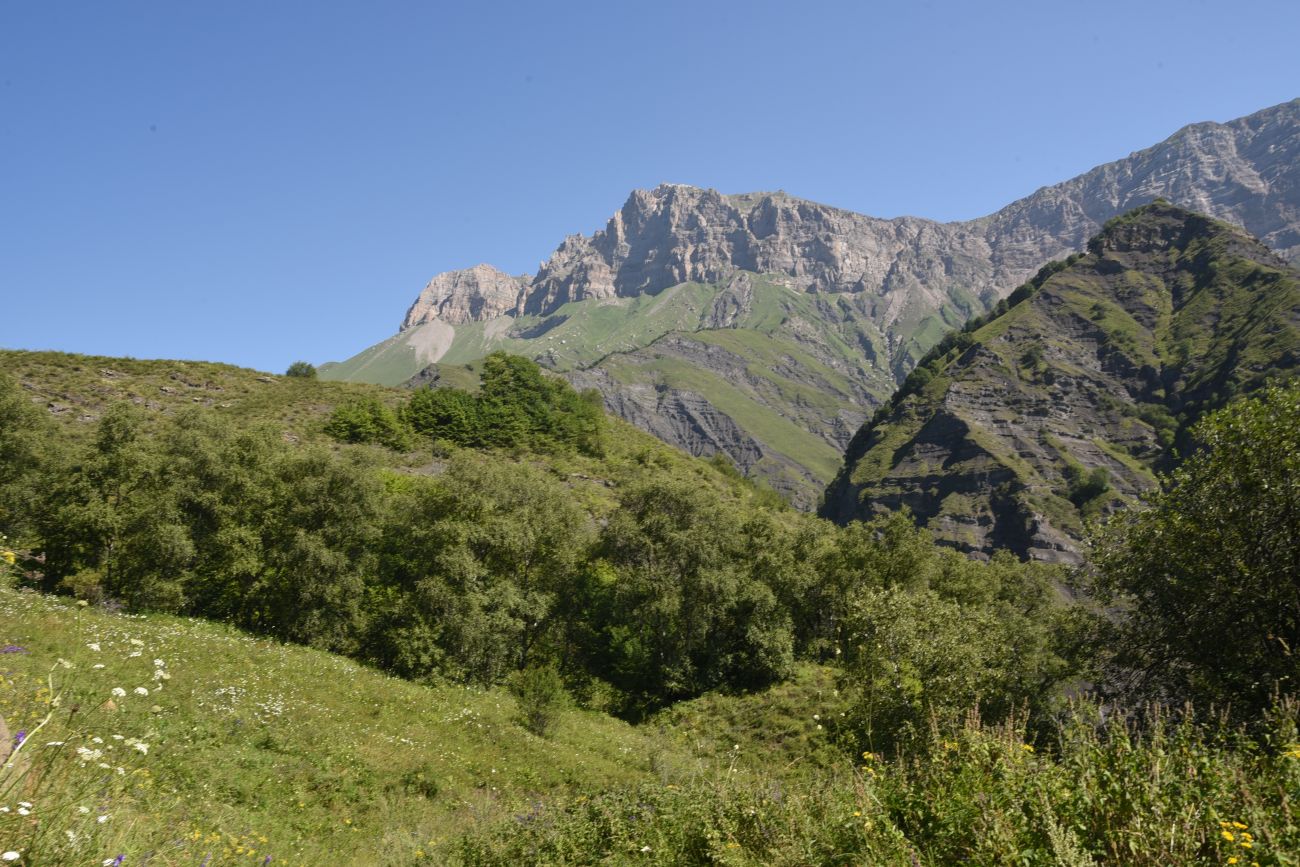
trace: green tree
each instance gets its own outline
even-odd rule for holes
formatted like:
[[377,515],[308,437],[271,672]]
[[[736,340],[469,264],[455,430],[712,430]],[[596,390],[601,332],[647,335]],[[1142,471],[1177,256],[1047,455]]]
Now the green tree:
[[49,452],[50,424],[45,414],[35,407],[16,382],[7,375],[0,373],[0,535],[16,538],[30,521],[33,504],[38,500],[36,488],[33,484],[37,472],[46,461]]
[[793,639],[789,616],[772,591],[745,571],[739,513],[711,490],[685,480],[665,479],[639,484],[626,490],[601,537],[600,552],[614,570],[611,580],[600,585],[601,601],[596,607],[603,619],[606,643],[600,662],[604,676],[633,698],[634,711],[720,687],[757,688],[786,676],[793,659]]
[[287,369],[285,375],[289,377],[313,379],[317,378],[317,370],[315,366],[305,361],[294,361]]
[[1191,431],[1198,450],[1169,476],[1147,510],[1115,516],[1099,535],[1094,556],[1097,588],[1106,602],[1122,608],[1122,617],[1102,645],[1113,648],[1117,689],[1132,695],[1194,700],[1249,711],[1267,707],[1273,689],[1294,690],[1300,677],[1300,383],[1270,388],[1257,397],[1241,400],[1199,422]]
[[380,444],[402,452],[410,447],[410,431],[399,415],[374,397],[352,399],[335,407],[324,429],[328,435],[343,442]]
[[403,409],[403,417],[416,433],[430,437],[444,439],[461,446],[476,447],[485,445],[487,440],[478,401],[475,396],[463,390],[451,388],[418,390]]

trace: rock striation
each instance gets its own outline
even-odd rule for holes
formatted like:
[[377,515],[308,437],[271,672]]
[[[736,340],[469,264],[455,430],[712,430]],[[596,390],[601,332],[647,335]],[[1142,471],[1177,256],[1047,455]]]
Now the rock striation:
[[1077,562],[1085,521],[1133,502],[1156,484],[1153,472],[1165,466],[1199,416],[1273,378],[1293,375],[1300,367],[1300,273],[1256,240],[1229,225],[1160,201],[1111,221],[1082,254],[1052,266],[1011,296],[1003,311],[943,340],[850,444],[843,469],[827,491],[821,514],[842,522],[905,506],[942,541],[975,555],[1005,548],[1030,559]]

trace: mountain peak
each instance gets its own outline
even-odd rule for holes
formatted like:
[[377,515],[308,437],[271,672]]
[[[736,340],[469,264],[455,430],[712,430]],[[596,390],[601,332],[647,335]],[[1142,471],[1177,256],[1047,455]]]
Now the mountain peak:
[[437,319],[450,324],[457,324],[494,318],[515,309],[528,283],[528,279],[510,275],[488,264],[478,264],[470,268],[438,274],[428,282],[407,312],[401,327],[402,331]]

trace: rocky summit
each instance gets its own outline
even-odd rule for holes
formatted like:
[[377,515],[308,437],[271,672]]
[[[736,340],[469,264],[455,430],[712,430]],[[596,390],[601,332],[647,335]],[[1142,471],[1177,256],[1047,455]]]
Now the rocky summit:
[[822,514],[842,522],[905,506],[940,540],[970,553],[988,554],[1001,547],[1036,560],[1078,562],[1084,522],[1130,504],[1156,486],[1154,472],[1166,466],[1190,424],[1233,397],[1300,369],[1300,273],[1256,240],[1232,226],[1160,201],[1111,221],[1082,254],[1051,265],[986,316],[944,339],[916,368],[899,391],[853,439],[840,474],[828,489]]
[[915,217],[877,219],[775,192],[732,195],[673,183],[634,192],[601,232],[568,237],[531,277],[513,277],[487,265],[436,275],[411,306],[397,335],[341,363],[321,367],[325,378],[396,384],[407,382],[430,364],[467,364],[498,348],[532,357],[584,388],[598,388],[610,410],[694,454],[726,453],[747,473],[765,478],[802,506],[812,506],[853,433],[943,335],[1004,297],[1049,261],[1078,251],[1108,218],[1159,197],[1246,228],[1291,262],[1300,259],[1300,99],[1231,122],[1193,124],[1153,147],[1036,193],[980,220],[946,224]]

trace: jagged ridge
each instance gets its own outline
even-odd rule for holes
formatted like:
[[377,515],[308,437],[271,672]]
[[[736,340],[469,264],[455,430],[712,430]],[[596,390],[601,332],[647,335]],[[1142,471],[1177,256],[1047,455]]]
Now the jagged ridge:
[[[821,449],[843,450],[851,433],[947,330],[1006,294],[1048,260],[1079,250],[1104,220],[1160,195],[1247,227],[1293,259],[1300,257],[1300,103],[1299,99],[1226,124],[1194,124],[1146,150],[1038,192],[978,221],[944,224],[913,217],[879,220],[777,193],[727,195],[677,184],[634,192],[601,232],[568,237],[532,277],[512,277],[486,265],[436,276],[411,307],[397,336],[321,373],[327,377],[399,384],[432,362],[466,363],[498,347],[531,356],[578,382],[601,389],[608,407],[697,455],[721,451],[807,505],[829,476]],[[728,353],[714,352],[718,329],[750,332],[761,340],[726,340]],[[662,308],[685,310],[667,329],[641,321]],[[686,371],[703,359],[723,362],[710,381]],[[809,394],[814,387],[834,397],[828,404]],[[672,329],[681,339],[656,345]],[[678,298],[667,299],[668,290],[686,286]]]

